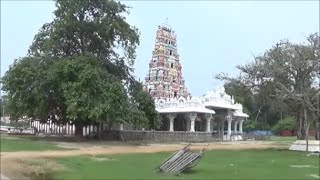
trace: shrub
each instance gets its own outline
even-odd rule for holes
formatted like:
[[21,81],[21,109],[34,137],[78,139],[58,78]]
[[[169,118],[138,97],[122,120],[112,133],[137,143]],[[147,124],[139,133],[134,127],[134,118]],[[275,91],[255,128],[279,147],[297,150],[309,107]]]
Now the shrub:
[[248,120],[243,123],[243,131],[250,131],[259,129],[260,126],[258,125],[260,124],[251,119],[247,119]]
[[288,130],[291,131],[295,129],[295,122],[293,118],[289,116],[285,117],[283,120],[279,120],[272,128],[272,132],[275,134],[279,134],[282,131]]

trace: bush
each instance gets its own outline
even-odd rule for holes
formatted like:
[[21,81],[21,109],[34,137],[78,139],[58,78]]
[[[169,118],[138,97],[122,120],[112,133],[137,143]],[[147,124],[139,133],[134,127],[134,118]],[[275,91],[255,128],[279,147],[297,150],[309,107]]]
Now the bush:
[[289,116],[287,118],[286,116],[283,120],[279,120],[272,128],[272,132],[275,134],[279,134],[281,131],[290,130],[288,131],[293,131],[295,128],[295,122],[293,118]]
[[256,130],[260,128],[260,124],[251,119],[246,119],[248,120],[244,122],[243,125],[243,131],[247,131],[245,132],[249,131]]

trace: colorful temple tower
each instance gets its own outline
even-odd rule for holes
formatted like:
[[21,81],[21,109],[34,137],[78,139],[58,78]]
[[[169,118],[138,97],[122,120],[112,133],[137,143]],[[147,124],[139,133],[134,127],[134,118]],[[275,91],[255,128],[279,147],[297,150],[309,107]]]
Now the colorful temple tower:
[[159,26],[156,34],[156,40],[154,49],[152,53],[152,57],[149,63],[149,70],[144,83],[144,90],[149,92],[153,98],[171,98],[186,97],[190,95],[190,94],[185,86],[185,81],[182,76],[182,67],[180,63],[179,56],[177,49],[176,35],[174,31],[167,25]]

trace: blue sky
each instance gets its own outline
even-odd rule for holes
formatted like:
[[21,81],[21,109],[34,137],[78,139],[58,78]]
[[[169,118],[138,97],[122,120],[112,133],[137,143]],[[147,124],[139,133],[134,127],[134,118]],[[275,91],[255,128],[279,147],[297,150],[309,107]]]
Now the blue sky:
[[[281,39],[288,39],[297,42],[303,41],[308,34],[319,31],[319,1],[285,1],[279,2],[273,1],[200,1],[124,1],[122,2],[132,7],[128,19],[129,23],[138,27],[141,34],[141,43],[137,50],[137,57],[135,67],[135,75],[143,79],[147,73],[148,66],[155,40],[155,33],[158,25],[164,23],[168,17],[168,22],[177,34],[177,42],[183,74],[188,88],[192,95],[200,95],[222,83],[212,78],[212,74],[223,72],[230,74],[238,74],[235,68],[236,64],[244,64],[252,60],[252,54],[259,55]],[[1,1],[1,77],[15,58],[25,56],[34,36],[43,24],[52,20],[55,7],[53,1]]]

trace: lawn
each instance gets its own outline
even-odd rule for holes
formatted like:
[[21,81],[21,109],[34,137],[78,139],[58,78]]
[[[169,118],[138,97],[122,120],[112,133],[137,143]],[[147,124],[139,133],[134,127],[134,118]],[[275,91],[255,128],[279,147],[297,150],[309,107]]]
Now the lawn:
[[[304,153],[284,150],[241,150],[237,151],[231,150],[222,150],[208,151],[198,165],[192,170],[179,176],[161,174],[153,172],[153,169],[166,158],[171,154],[166,153],[148,154],[109,155],[107,156],[86,156],[70,157],[57,159],[57,162],[65,167],[64,171],[52,173],[50,177],[54,179],[316,179],[310,175],[314,175],[319,176],[319,156],[308,156]],[[289,167],[292,165],[308,165],[311,167]]]
[[[271,136],[270,141],[277,145],[280,145],[289,146],[298,139],[297,138],[296,136],[291,136],[287,137],[283,136]],[[315,140],[315,137],[314,136],[310,136],[309,139],[310,140]]]
[[3,152],[23,151],[35,151],[54,150],[59,150],[64,148],[61,148],[56,145],[56,144],[48,142],[38,140],[34,140],[32,137],[28,138],[28,137],[19,138],[12,136],[14,137],[7,137],[1,136],[0,140],[1,142],[0,151]]
[[[297,140],[297,136],[286,136],[288,137],[284,136],[271,136],[270,140],[273,141],[281,142],[286,141],[293,142]],[[313,136],[309,136],[309,140],[315,140],[315,137]]]

